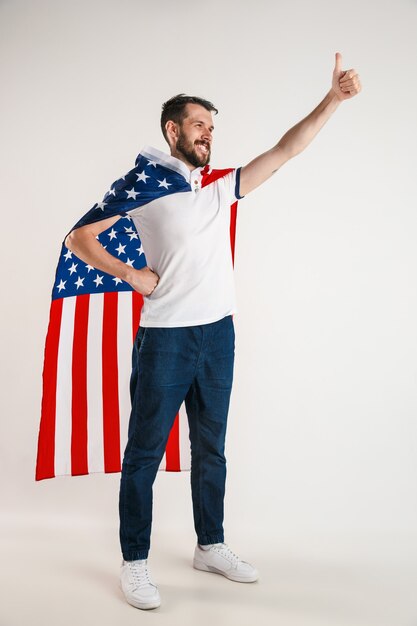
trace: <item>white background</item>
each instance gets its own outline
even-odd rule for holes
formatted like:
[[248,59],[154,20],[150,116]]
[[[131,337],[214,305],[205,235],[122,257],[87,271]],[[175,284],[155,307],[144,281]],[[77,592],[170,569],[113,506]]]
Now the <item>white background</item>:
[[[282,619],[286,626],[294,624],[416,624],[417,608],[411,597],[412,575],[416,573],[417,475],[417,336],[415,144],[416,138],[416,2],[272,0],[191,2],[187,0],[149,2],[129,0],[17,1],[0,2],[2,261],[2,410],[0,446],[3,540],[3,589],[14,602],[2,606],[7,626],[41,623],[47,615],[61,624],[91,623],[78,612],[79,598],[88,603],[91,585],[96,595],[90,608],[106,625],[123,616],[125,623],[142,618],[117,595],[119,474],[34,480],[44,346],[52,287],[61,241],[73,224],[102,197],[111,182],[129,170],[144,143],[168,152],[159,124],[162,103],[180,91],[210,99],[220,111],[215,120],[212,167],[238,167],[273,146],[283,134],[318,105],[330,88],[336,50],[342,53],[342,69],[356,68],[363,91],[338,107],[308,148],[238,203],[235,273],[239,312],[235,315],[236,363],[226,447],[228,471],[225,507],[225,539],[236,552],[259,567],[264,581],[240,587],[221,577],[201,576],[201,593],[193,596],[196,620],[200,610],[207,616],[226,588],[236,596],[211,618],[221,624],[245,608],[241,623]],[[154,522],[151,552],[161,582],[171,549],[184,563],[174,561],[165,590],[167,619],[188,623],[183,613],[198,575],[190,566],[194,544],[189,473],[159,473],[154,486]],[[36,580],[30,610],[19,605],[33,576]],[[174,586],[183,567],[191,578],[180,596]],[[205,585],[219,586],[217,594],[205,596]],[[41,576],[49,577],[48,588],[40,586]]]

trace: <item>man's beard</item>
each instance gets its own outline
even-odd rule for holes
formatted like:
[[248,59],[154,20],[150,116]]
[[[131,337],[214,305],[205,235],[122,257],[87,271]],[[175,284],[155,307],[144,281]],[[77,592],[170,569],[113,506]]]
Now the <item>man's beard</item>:
[[208,150],[207,154],[197,152],[195,144],[192,143],[181,130],[178,138],[176,146],[176,150],[182,154],[187,160],[190,163],[195,167],[201,167],[205,165],[209,162],[210,158],[210,146],[208,146]]

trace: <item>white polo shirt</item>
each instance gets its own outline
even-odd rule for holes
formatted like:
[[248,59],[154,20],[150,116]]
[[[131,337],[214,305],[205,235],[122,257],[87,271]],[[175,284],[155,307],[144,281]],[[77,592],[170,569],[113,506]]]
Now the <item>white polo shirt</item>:
[[140,325],[144,327],[171,327],[199,325],[217,321],[227,315],[236,313],[237,309],[230,235],[231,205],[244,197],[239,195],[240,167],[223,174],[224,170],[212,170],[210,166],[196,168],[192,171],[180,160],[151,146],[145,146],[141,153],[152,161],[182,175],[190,186],[190,190],[163,196],[126,212],[134,222],[140,237],[148,267],[157,273],[160,278],[157,286],[151,294],[143,297]]

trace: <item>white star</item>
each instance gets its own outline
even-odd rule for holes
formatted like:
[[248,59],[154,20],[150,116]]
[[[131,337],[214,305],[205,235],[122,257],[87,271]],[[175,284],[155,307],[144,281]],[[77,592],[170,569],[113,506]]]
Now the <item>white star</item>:
[[[138,174],[137,172],[136,176],[137,174],[137,180],[136,182],[142,181],[146,183],[146,178],[148,178],[151,176],[147,175],[146,174],[144,170],[142,172]],[[152,161],[151,163],[153,163]]]
[[126,262],[126,264],[133,268],[133,263],[134,261],[129,259],[129,257]]
[[88,271],[88,273],[92,270],[94,270],[94,267],[90,265],[87,265],[85,266]]
[[161,181],[158,180],[159,184],[160,182],[159,187],[165,187],[167,189],[169,188],[167,187],[172,185],[171,183],[167,183],[166,178],[164,178],[163,181]]
[[139,255],[144,254],[143,247],[141,244],[140,248],[135,249],[138,251]]
[[127,233],[130,239],[131,242],[134,239],[138,239],[138,234],[134,232],[130,233]]
[[68,249],[67,248],[67,252],[64,256],[64,257],[66,260],[67,262],[67,260],[72,258],[72,252]]
[[121,219],[128,219],[126,220],[131,221],[131,217],[128,215],[125,216]]
[[149,166],[152,165],[155,167],[157,166],[156,162],[151,160],[148,160],[147,166],[148,164]]
[[127,199],[132,198],[135,200],[136,200],[136,196],[139,195],[140,192],[136,192],[134,188],[133,186],[131,190],[125,190],[127,194]]
[[69,268],[68,268],[71,275],[75,272],[76,272],[76,269],[78,265],[78,263],[76,264],[73,262],[72,266]]
[[65,285],[67,281],[63,281],[62,278],[60,282],[57,286],[57,287],[59,291],[60,293],[62,289],[65,289]]
[[124,226],[125,230],[126,233],[133,232],[133,227],[129,226],[131,227],[125,227]]
[[116,277],[111,280],[115,281],[115,285],[119,285],[117,284],[124,282],[118,277]]
[[77,291],[79,287],[84,287],[83,281],[84,283],[85,278],[78,277],[77,282],[76,280],[75,284],[77,287]]
[[103,276],[99,276],[98,273],[96,277],[93,281],[96,285],[97,289],[99,285],[103,285]]
[[105,197],[109,195],[117,196],[116,195],[116,193],[114,188],[111,188],[110,190],[106,192]]
[[110,238],[110,241],[115,238],[116,238],[117,233],[114,229],[113,227],[110,233],[108,233],[108,234]]
[[106,204],[109,204],[105,202],[99,202],[101,203],[97,203],[97,208],[102,209],[100,210],[104,211],[104,208]]
[[123,246],[120,242],[118,248],[116,248],[117,253],[118,251],[118,256],[123,253],[123,254],[127,254],[125,253],[125,249],[126,245]]

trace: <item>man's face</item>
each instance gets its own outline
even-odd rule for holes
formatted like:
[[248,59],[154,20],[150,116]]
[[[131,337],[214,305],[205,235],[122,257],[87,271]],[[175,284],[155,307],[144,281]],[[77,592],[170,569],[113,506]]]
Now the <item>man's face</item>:
[[186,117],[178,128],[179,133],[175,149],[173,152],[174,156],[182,155],[189,163],[195,167],[202,167],[210,162],[213,125],[212,114],[200,105],[191,103],[186,104]]

